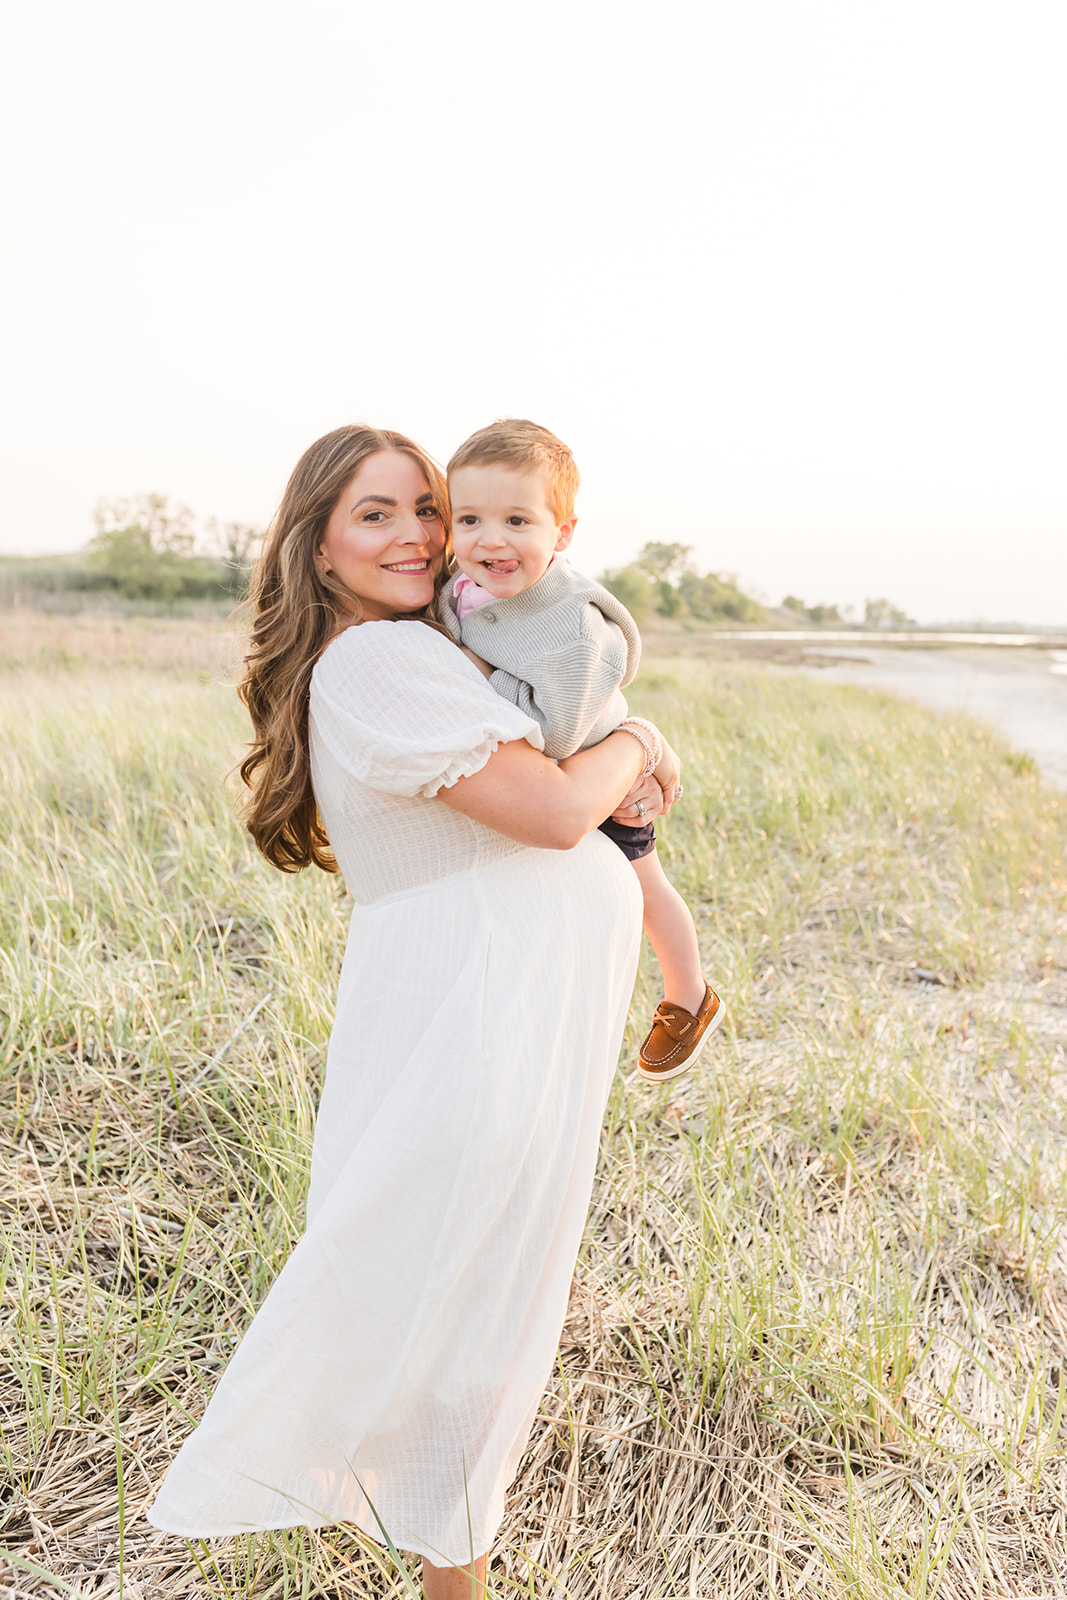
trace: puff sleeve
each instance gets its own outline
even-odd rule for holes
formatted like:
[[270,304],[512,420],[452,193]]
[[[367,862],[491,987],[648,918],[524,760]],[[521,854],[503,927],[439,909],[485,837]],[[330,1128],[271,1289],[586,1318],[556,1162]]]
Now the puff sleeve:
[[499,744],[524,739],[538,751],[545,747],[539,722],[495,693],[472,662],[449,640],[419,621],[367,622],[349,628],[327,647],[313,671],[310,695],[311,740],[324,746],[341,769],[371,788],[398,797],[429,797],[482,769]]

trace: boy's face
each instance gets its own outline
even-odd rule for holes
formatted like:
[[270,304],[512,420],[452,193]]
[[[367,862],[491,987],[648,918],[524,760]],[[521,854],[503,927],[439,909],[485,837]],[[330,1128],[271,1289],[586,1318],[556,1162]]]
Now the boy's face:
[[545,574],[555,552],[564,550],[570,544],[576,520],[574,515],[558,525],[546,499],[544,476],[540,469],[524,471],[501,464],[466,465],[455,470],[449,479],[453,546],[459,569],[499,599],[515,596],[531,586]]

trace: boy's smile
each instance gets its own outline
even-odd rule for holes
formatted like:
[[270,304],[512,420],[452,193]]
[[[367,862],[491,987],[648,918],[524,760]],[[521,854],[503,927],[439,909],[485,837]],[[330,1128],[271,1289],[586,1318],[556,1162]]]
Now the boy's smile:
[[554,554],[570,545],[576,519],[573,515],[558,525],[546,498],[544,475],[540,469],[522,471],[500,463],[466,465],[453,470],[449,484],[453,521],[453,546],[459,569],[498,599],[510,598],[535,584],[546,572]]

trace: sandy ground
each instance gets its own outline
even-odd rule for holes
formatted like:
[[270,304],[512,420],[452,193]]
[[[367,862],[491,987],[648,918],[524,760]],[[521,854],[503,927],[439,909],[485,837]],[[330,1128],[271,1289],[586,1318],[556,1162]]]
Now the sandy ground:
[[808,670],[830,680],[890,690],[939,710],[965,709],[1001,731],[1016,749],[1033,755],[1048,780],[1067,789],[1067,652],[1020,648],[907,649],[819,646],[819,663]]

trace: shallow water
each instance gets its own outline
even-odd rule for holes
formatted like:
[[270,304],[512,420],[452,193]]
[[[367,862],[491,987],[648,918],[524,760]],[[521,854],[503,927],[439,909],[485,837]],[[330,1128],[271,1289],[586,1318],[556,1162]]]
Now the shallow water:
[[1034,756],[1048,781],[1067,789],[1067,651],[1006,648],[907,649],[819,646],[819,658],[841,657],[839,664],[808,669],[831,680],[892,691],[938,710],[964,709],[1002,732],[1016,749]]

